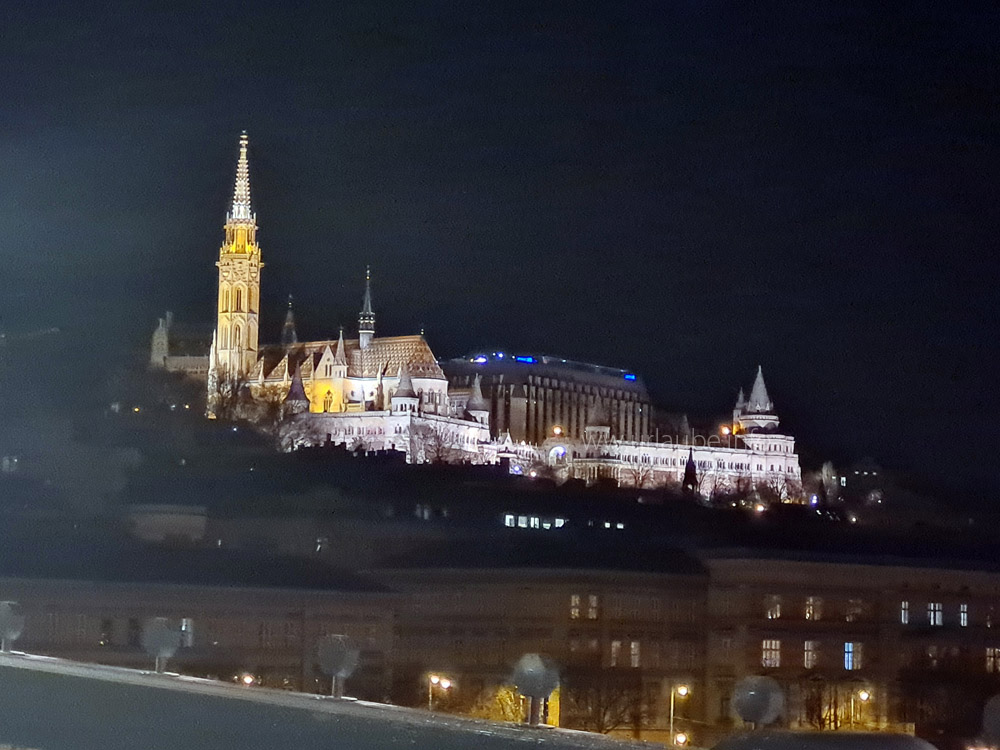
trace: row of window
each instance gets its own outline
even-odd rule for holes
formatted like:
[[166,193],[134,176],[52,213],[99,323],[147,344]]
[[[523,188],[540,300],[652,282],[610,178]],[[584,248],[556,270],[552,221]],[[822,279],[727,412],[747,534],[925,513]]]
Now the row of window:
[[[844,621],[853,622],[871,618],[871,606],[862,599],[848,599],[841,612]],[[803,618],[808,621],[818,621],[824,619],[824,598],[817,596],[808,596],[804,601],[802,611]],[[927,602],[926,607],[926,623],[931,626],[944,626],[944,605],[940,602]],[[778,595],[769,595],[765,600],[765,617],[769,620],[777,620],[783,616],[783,598]],[[905,625],[911,623],[911,609],[909,600],[900,601],[899,616],[900,623]],[[969,604],[960,603],[957,610],[957,622],[962,627],[969,626]],[[992,615],[988,613],[986,621],[987,627],[992,627]]]
[[[763,639],[761,649],[761,666],[765,668],[780,668],[782,664],[782,641],[778,639]],[[843,643],[843,666],[845,670],[852,671],[861,669],[863,664],[863,642],[848,641]],[[813,669],[818,665],[820,642],[815,640],[807,640],[803,642],[802,659],[802,664],[805,669]]]
[[504,525],[511,528],[517,527],[520,528],[545,529],[560,528],[566,524],[567,519],[558,517],[553,519],[536,516],[532,516],[505,514],[504,519]]

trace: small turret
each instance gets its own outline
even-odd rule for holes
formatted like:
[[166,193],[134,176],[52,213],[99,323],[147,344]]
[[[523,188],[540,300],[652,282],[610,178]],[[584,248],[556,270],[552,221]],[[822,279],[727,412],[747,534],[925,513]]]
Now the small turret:
[[335,365],[347,366],[346,349],[343,336],[343,326],[340,326],[338,339],[334,353],[334,357],[333,361]]
[[170,313],[167,313],[167,317],[159,318],[158,326],[154,332],[151,340],[150,361],[150,367],[155,368],[164,368],[166,365],[166,360],[169,355],[169,319]]
[[699,485],[697,473],[697,468],[693,458],[693,449],[689,448],[689,455],[686,464],[682,484],[682,491],[686,494],[694,494],[697,490]]
[[301,367],[296,367],[294,373],[289,390],[285,398],[283,406],[283,416],[286,417],[307,412],[309,411],[310,403],[305,392],[304,386],[301,375]]
[[481,386],[481,379],[479,373],[476,373],[473,380],[471,394],[466,406],[466,412],[468,416],[477,422],[488,425],[490,408],[489,404],[483,396]]
[[370,282],[370,265],[366,270],[365,292],[364,293],[362,310],[359,315],[359,345],[361,349],[367,349],[375,332],[375,316],[372,308]]
[[779,426],[779,421],[774,409],[774,405],[770,398],[765,385],[761,367],[759,366],[749,397],[743,407],[738,414],[734,409],[734,424],[741,433],[768,432],[776,432]]
[[391,410],[393,414],[414,413],[417,411],[419,400],[413,388],[408,369],[403,365],[400,369],[398,384],[396,389],[391,397]]

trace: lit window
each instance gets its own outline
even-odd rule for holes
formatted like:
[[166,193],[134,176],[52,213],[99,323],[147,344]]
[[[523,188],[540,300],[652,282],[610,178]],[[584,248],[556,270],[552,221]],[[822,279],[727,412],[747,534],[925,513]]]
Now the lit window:
[[994,647],[986,647],[986,671],[991,674],[1000,673],[1000,648]]
[[858,642],[845,642],[844,647],[844,666],[845,670],[852,671],[858,670],[862,668],[862,643]]
[[560,528],[565,525],[566,521],[566,519],[560,518],[556,518],[554,522],[555,529],[556,528]]
[[969,623],[969,617],[968,604],[962,603],[964,604],[960,604],[959,611],[959,618],[961,627],[967,627]]
[[764,639],[762,642],[762,649],[761,666],[767,668],[776,668],[780,667],[780,654],[781,644],[780,640],[772,639]]
[[943,606],[941,603],[933,602],[927,604],[928,623],[932,626],[943,626]]
[[571,595],[570,608],[570,619],[580,619],[580,595],[576,594]]
[[588,598],[588,606],[587,619],[594,620],[598,619],[599,609],[599,600],[597,595],[590,594]]
[[769,595],[766,600],[766,617],[770,620],[779,619],[781,616],[781,597],[777,595]]
[[640,643],[637,639],[630,642],[630,665],[632,668],[636,668],[640,667]]
[[506,514],[504,518],[504,522],[505,526],[510,527],[515,527],[516,523],[516,519],[514,515],[510,514]]
[[181,646],[188,648],[193,647],[194,643],[194,623],[192,618],[182,618],[180,623],[181,639],[182,639]]
[[863,613],[864,606],[862,601],[857,599],[849,599],[845,611],[845,622],[854,622],[860,619]]
[[803,661],[803,667],[806,669],[813,669],[817,665],[818,659],[818,642],[816,641],[808,640],[804,642]]
[[904,625],[909,624],[909,601],[904,600],[900,602],[900,623]]
[[822,597],[811,596],[806,599],[804,611],[804,616],[806,620],[813,621],[818,621],[822,619],[823,601]]
[[525,516],[518,516],[518,527],[523,528],[527,528],[528,524],[528,518]]
[[610,667],[617,667],[622,643],[620,640],[614,640],[611,642],[610,661]]
[[539,517],[530,517],[530,528],[536,529],[540,528],[540,521]]

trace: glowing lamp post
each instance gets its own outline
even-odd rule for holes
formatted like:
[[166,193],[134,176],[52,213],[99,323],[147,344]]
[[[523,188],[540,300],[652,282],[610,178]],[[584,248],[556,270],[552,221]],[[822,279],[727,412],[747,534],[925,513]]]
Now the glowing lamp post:
[[432,673],[428,678],[428,710],[433,711],[433,700],[434,688],[437,687],[445,691],[449,690],[453,686],[453,682],[449,679]]
[[870,690],[864,688],[856,692],[851,692],[851,727],[853,728],[855,724],[855,696],[863,704],[871,700],[872,694]]
[[682,745],[688,741],[687,735],[683,733],[679,733],[675,735],[674,728],[675,704],[676,698],[684,698],[688,696],[690,692],[689,686],[683,684],[679,685],[672,685],[670,694],[669,729],[670,743]]

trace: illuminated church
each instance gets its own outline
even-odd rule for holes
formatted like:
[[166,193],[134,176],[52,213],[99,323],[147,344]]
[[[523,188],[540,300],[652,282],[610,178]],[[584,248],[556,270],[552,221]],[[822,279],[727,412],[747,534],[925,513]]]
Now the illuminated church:
[[477,381],[461,401],[461,409],[449,400],[448,381],[422,335],[376,337],[376,318],[372,304],[370,272],[366,274],[357,338],[345,338],[343,328],[336,340],[298,342],[290,305],[279,344],[263,344],[259,341],[262,253],[257,237],[258,226],[251,204],[247,135],[241,135],[232,208],[227,214],[218,262],[217,320],[206,368],[202,358],[169,355],[169,317],[161,320],[152,342],[152,365],[206,376],[208,416],[215,417],[233,409],[252,419],[271,407],[280,417],[279,435],[286,450],[314,444],[342,444],[366,450],[398,450],[414,462],[439,460],[494,463],[496,447],[490,436],[488,411],[484,406]]
[[285,450],[321,444],[345,445],[356,449],[404,451],[408,461],[495,463],[507,456],[515,472],[548,474],[591,481],[611,479],[622,485],[659,486],[696,477],[702,495],[744,483],[794,485],[802,480],[792,436],[783,435],[759,370],[748,400],[741,393],[724,441],[698,445],[683,435],[672,441],[649,436],[651,403],[637,376],[626,371],[545,357],[485,355],[445,362],[443,370],[422,335],[377,337],[370,272],[366,274],[356,338],[345,338],[343,328],[335,340],[299,342],[290,301],[279,343],[262,345],[259,340],[262,257],[251,202],[247,135],[241,135],[232,207],[227,214],[218,262],[217,320],[208,356],[172,351],[170,314],[161,319],[152,340],[150,365],[206,379],[208,417],[235,416],[273,426]]

